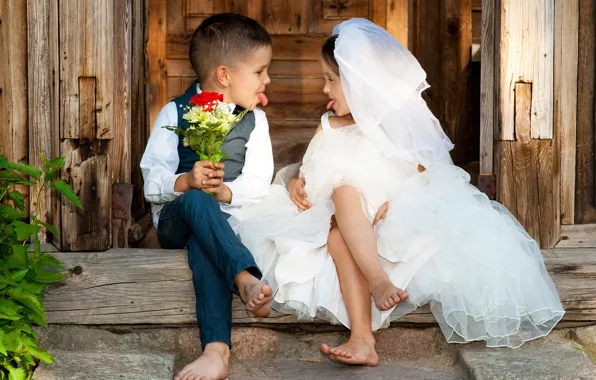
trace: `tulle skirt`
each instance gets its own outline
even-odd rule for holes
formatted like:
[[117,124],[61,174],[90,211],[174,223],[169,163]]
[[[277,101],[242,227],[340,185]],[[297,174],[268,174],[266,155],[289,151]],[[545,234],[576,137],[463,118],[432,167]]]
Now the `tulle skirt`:
[[283,178],[287,173],[281,172],[264,202],[239,209],[230,220],[233,228],[253,254],[266,279],[275,291],[273,306],[276,310],[295,314],[302,319],[321,318],[350,327],[334,263],[327,250],[326,244],[332,217],[335,211],[331,196],[337,186],[350,185],[360,192],[362,209],[371,222],[380,206],[389,200],[389,209],[385,220],[375,227],[380,265],[396,286],[408,291],[410,299],[387,311],[380,311],[371,299],[372,329],[376,330],[428,303],[448,342],[457,343],[485,340],[489,347],[518,347],[526,341],[548,334],[564,314],[557,292],[545,268],[539,247],[518,222],[503,206],[490,200],[469,183],[469,175],[454,165],[446,165],[419,174],[413,164],[383,157],[373,142],[364,137],[356,128],[347,127],[340,130],[327,130],[318,134],[310,145],[300,170],[307,183],[306,190],[313,208],[300,213],[289,198]]

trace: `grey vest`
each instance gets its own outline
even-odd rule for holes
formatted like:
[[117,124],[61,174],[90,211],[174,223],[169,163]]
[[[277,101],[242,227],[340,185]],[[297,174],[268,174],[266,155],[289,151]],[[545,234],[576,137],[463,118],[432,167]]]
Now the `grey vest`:
[[[248,111],[245,115],[234,127],[229,133],[221,146],[222,151],[227,152],[228,158],[221,161],[225,166],[225,172],[224,181],[229,182],[234,180],[241,174],[245,163],[246,145],[255,126],[255,117],[254,112]],[[189,147],[183,146],[181,137],[179,137],[178,152],[180,160],[178,168],[176,173],[183,173],[191,171],[195,162],[200,161],[200,157]],[[183,119],[184,109],[189,103],[191,98],[197,93],[197,82],[195,80],[183,95],[173,100],[175,102],[178,115],[178,127],[185,129],[189,128],[189,123]],[[235,112],[242,110],[237,105]]]

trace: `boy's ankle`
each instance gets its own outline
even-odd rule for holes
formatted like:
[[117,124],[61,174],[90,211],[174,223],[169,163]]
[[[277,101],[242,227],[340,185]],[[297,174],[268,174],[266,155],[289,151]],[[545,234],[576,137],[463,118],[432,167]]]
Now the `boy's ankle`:
[[217,354],[221,356],[229,357],[230,353],[230,349],[227,343],[221,342],[212,342],[208,344],[207,344],[202,352],[206,353],[210,353]]

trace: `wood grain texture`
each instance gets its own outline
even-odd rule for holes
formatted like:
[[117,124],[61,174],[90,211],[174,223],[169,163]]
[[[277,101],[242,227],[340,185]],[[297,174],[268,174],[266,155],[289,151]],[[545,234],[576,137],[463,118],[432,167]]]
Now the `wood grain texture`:
[[595,64],[596,58],[596,0],[579,0],[579,45],[577,101],[576,152],[575,220],[575,224],[595,223],[596,219],[595,164],[595,116],[596,108],[595,104],[596,76]]
[[596,248],[596,224],[579,224],[575,225],[562,225],[560,231],[560,240],[556,246],[558,248]]
[[409,11],[410,7],[409,4],[410,0],[387,0],[386,30],[390,33],[403,45],[408,49],[409,41]]
[[561,219],[561,224],[573,224],[575,219],[576,151],[576,132],[578,92],[578,44],[579,22],[579,0],[555,0],[555,59],[554,68],[555,76],[554,81],[555,101],[554,118],[557,143],[560,150],[560,179],[561,193],[560,197]]
[[480,174],[486,174],[493,173],[494,169],[494,141],[493,137],[497,122],[496,116],[497,96],[497,92],[495,76],[498,69],[495,65],[495,59],[497,46],[496,35],[496,19],[498,16],[494,1],[490,1],[485,4],[482,14],[482,30],[481,61],[482,59],[481,72],[480,115]]
[[[11,161],[27,164],[29,160],[28,101],[28,95],[27,91],[28,81],[27,63],[28,59],[27,52],[27,5],[25,1],[18,2],[3,0],[0,3],[0,17],[3,21],[0,25],[0,62],[0,113],[4,123],[0,130],[0,154],[4,155]],[[24,186],[15,187],[25,197],[26,213],[29,209],[29,188]]]
[[471,0],[443,0],[442,4],[441,27],[442,48],[441,52],[442,88],[443,99],[441,124],[455,146],[452,156],[457,164],[472,161],[474,142],[474,133],[471,121],[471,83],[469,79],[471,75],[471,46],[472,42],[471,9]]
[[499,61],[500,75],[499,90],[500,138],[504,140],[513,140],[515,131],[514,125],[515,121],[515,83],[521,81],[533,84],[534,90],[532,99],[531,130],[531,137],[537,139],[549,139],[553,137],[553,82],[554,0],[501,0],[499,12],[500,16],[500,50]]
[[[149,82],[148,89],[149,119],[149,126],[152,128],[158,113],[163,106],[167,103],[166,70],[165,62],[166,58],[167,20],[167,7],[166,2],[159,0],[148,0],[149,20],[148,41],[151,41],[147,45],[148,73],[148,78]],[[184,59],[188,59],[188,43],[185,49]]]
[[[52,0],[35,1],[29,0],[27,4],[27,27],[28,87],[27,96],[29,105],[36,105],[28,107],[29,164],[40,168],[42,164],[39,154],[41,153],[47,157],[53,157],[58,149],[55,145],[58,135],[56,121],[58,110],[52,98],[57,84],[53,75],[58,70],[53,52],[57,49],[56,42],[50,39],[57,24],[57,19],[51,16],[56,12],[57,3]],[[46,222],[55,222],[55,217],[53,204],[59,200],[56,194],[47,189],[38,200],[31,197],[30,202],[30,210],[38,210],[38,218]],[[49,241],[45,233],[41,233],[40,238],[42,242]],[[30,187],[30,194],[37,194],[38,187]]]
[[[196,324],[194,291],[185,251],[128,249],[85,253],[55,253],[68,271],[70,277],[58,283],[50,285],[44,300],[48,324],[78,324],[82,325],[97,324]],[[559,292],[566,314],[563,320],[569,323],[596,321],[596,301],[594,277],[596,270],[596,251],[592,249],[556,249],[543,251],[545,262]],[[267,319],[256,319],[247,314],[240,300],[234,297],[232,319],[234,324],[255,323],[277,324],[282,323],[299,323],[294,316],[275,312]],[[436,323],[428,307],[424,307],[401,319],[401,323]]]

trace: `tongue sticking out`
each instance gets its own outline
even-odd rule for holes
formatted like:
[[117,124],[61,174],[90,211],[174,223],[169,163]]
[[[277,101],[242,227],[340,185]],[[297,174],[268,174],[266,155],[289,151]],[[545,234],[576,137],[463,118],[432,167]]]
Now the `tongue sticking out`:
[[265,94],[263,93],[258,93],[257,96],[257,98],[259,101],[263,106],[267,106],[268,102],[268,100]]
[[331,100],[331,102],[330,100],[326,107],[327,110],[331,109],[335,104],[336,101],[335,100]]

